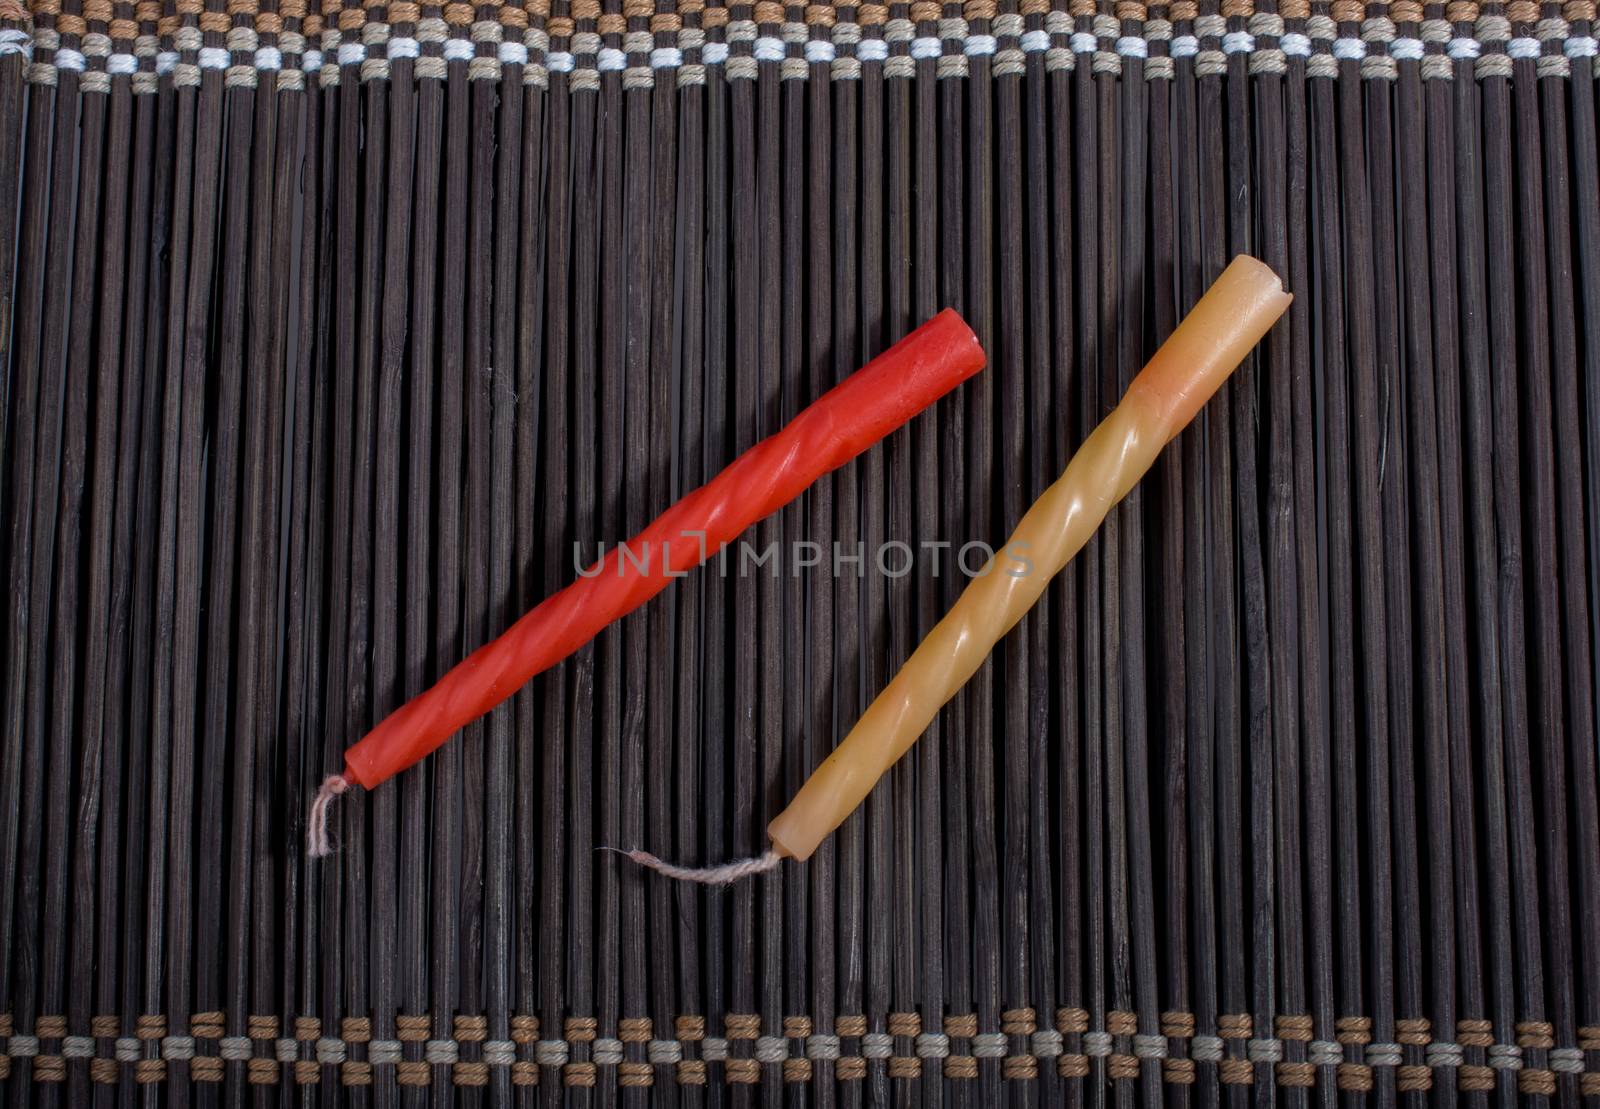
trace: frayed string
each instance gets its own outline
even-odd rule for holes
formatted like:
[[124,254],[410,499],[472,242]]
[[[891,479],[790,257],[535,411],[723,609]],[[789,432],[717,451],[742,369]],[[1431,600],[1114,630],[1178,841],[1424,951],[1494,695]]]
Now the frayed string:
[[769,872],[777,868],[782,857],[774,850],[770,849],[760,856],[737,860],[719,866],[700,868],[681,867],[667,862],[652,853],[639,849],[628,851],[604,847],[599,849],[622,854],[637,864],[656,871],[667,877],[707,885],[728,885],[748,877]]
[[329,856],[333,851],[328,832],[328,810],[334,799],[348,790],[352,783],[341,774],[334,774],[324,780],[315,798],[308,814],[306,838],[308,856],[317,858]]

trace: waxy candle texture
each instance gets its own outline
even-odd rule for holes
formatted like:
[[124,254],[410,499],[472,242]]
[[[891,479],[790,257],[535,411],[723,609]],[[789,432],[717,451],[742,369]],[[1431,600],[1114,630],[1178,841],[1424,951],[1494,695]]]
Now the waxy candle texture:
[[426,756],[466,724],[502,702],[535,675],[570,656],[613,621],[629,613],[722,548],[752,524],[778,510],[823,475],[854,458],[984,367],[985,357],[975,335],[955,311],[946,309],[814,402],[777,433],[749,449],[704,486],[682,498],[625,545],[618,547],[574,582],[524,615],[504,634],[467,657],[429,689],[401,707],[346,752],[345,779],[371,788]]
[[1037,601],[1050,581],[1085,544],[1109,511],[1147,471],[1163,447],[1188,423],[1286,309],[1292,298],[1272,271],[1258,260],[1243,256],[1234,260],[1131,384],[1121,403],[1085,440],[1061,476],[1025,514],[1003,549],[967,587],[943,620],[928,635],[837,748],[810,777],[788,807],[768,827],[777,854],[804,860],[860,804],[877,780],[921,736],[938,711],[968,681],[997,643]]

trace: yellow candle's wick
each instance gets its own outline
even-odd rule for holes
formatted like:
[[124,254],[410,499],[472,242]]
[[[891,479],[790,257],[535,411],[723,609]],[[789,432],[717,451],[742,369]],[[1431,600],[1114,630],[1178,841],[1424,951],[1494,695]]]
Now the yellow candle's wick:
[[1084,441],[1062,475],[1025,514],[1005,546],[969,584],[946,616],[934,627],[853,728],[768,829],[776,854],[804,860],[860,803],[878,779],[921,736],[938,711],[976,671],[997,643],[1037,601],[1050,581],[1085,544],[1112,507],[1131,490],[1170,439],[1188,423],[1286,309],[1292,299],[1273,270],[1253,258],[1239,256],[1228,267],[1131,384],[1121,403]]

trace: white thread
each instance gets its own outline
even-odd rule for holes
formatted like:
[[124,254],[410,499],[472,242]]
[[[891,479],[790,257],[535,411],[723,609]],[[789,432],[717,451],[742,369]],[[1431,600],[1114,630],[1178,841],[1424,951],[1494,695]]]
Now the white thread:
[[888,43],[881,39],[869,38],[861,41],[857,48],[857,57],[864,62],[883,62],[888,56]]
[[55,66],[59,70],[83,71],[86,64],[85,56],[79,51],[63,47],[56,50],[54,56]]
[[1019,76],[1024,73],[1026,68],[1025,55],[1020,49],[1009,48],[998,51],[993,61],[992,71],[995,76],[1004,76],[1008,75]]
[[194,1038],[186,1036],[166,1036],[161,1041],[161,1058],[173,1061],[184,1061],[191,1060],[194,1056]]
[[910,51],[911,57],[919,60],[939,57],[941,52],[941,44],[939,38],[929,37],[919,37],[911,42]]
[[232,1036],[219,1039],[219,1056],[226,1060],[246,1060],[252,1057],[253,1045],[249,1037],[241,1036]]
[[[1093,32],[1099,39],[1112,40],[1120,33],[1120,24],[1116,18],[1105,13],[1095,14],[1092,23]],[[1221,21],[1218,16],[1219,26]]]
[[0,56],[13,53],[20,54],[26,59],[31,58],[32,54],[32,39],[27,33],[17,30],[6,28],[0,28]]
[[[804,54],[806,61],[810,64],[828,64],[835,60],[836,53],[834,44],[825,40],[810,40],[805,45]],[[780,52],[778,56],[782,57],[782,48],[780,44]]]
[[1270,1063],[1275,1064],[1282,1061],[1284,1053],[1282,1040],[1274,1038],[1252,1038],[1246,1042],[1246,1053],[1249,1060],[1255,1063]]
[[834,80],[859,80],[861,76],[861,62],[857,57],[837,57],[830,63],[830,77]]
[[572,54],[558,51],[547,54],[546,63],[548,70],[552,73],[569,73],[573,71],[575,62]]
[[600,1065],[615,1065],[621,1062],[624,1056],[624,1050],[621,1041],[613,1038],[599,1038],[593,1041],[591,1057],[594,1062]]
[[[490,1066],[509,1066],[515,1061],[516,1053],[516,1045],[513,1041],[505,1040],[490,1040],[483,1043],[483,1061]],[[371,1054],[369,1049],[369,1060]]]
[[1031,1041],[1032,1052],[1036,1057],[1048,1059],[1060,1056],[1064,1050],[1064,1035],[1056,1029],[1041,1029],[1032,1034]]
[[[835,45],[854,45],[862,39],[861,26],[853,22],[837,22],[832,30],[831,39]],[[792,23],[784,25],[784,41],[802,42],[806,41],[805,24]],[[791,36],[790,27],[798,29],[801,33]]]
[[651,66],[658,69],[665,68],[677,68],[683,64],[683,57],[681,49],[674,47],[662,47],[651,50]]
[[469,40],[457,38],[449,38],[442,44],[442,56],[447,62],[468,60],[475,55],[475,48]]
[[964,51],[968,56],[983,56],[992,55],[997,47],[996,36],[983,34],[972,34],[965,40]]
[[1324,39],[1331,40],[1338,37],[1337,25],[1329,16],[1317,14],[1310,17],[1304,22],[1308,34],[1315,39]]
[[994,1033],[979,1033],[971,1038],[971,1046],[972,1054],[978,1058],[1004,1058],[1008,1052],[1007,1037],[1002,1033]]
[[1030,30],[1023,33],[1020,37],[1020,44],[1023,51],[1030,53],[1044,52],[1050,48],[1050,37],[1048,33],[1042,30]]
[[[97,32],[87,32],[80,40],[80,48],[87,57],[102,57],[108,55],[111,51],[111,41],[108,35]],[[1541,33],[1541,38],[1546,37]],[[1545,26],[1541,22],[1541,27]]]
[[276,1040],[274,1045],[276,1057],[279,1062],[286,1063],[297,1061],[299,1056],[298,1042],[291,1038],[283,1037]]
[[862,1056],[869,1059],[889,1058],[893,1053],[893,1039],[889,1034],[878,1032],[869,1032],[862,1036]]
[[1198,40],[1195,35],[1176,35],[1172,40],[1170,47],[1170,53],[1172,57],[1177,58],[1193,57],[1198,51]]
[[497,54],[498,60],[503,64],[524,65],[528,59],[528,51],[525,45],[519,42],[505,41],[498,45]]
[[1426,1051],[1427,1063],[1428,1067],[1458,1067],[1462,1065],[1464,1057],[1464,1049],[1462,1044],[1444,1041],[1437,1041],[1429,1044]]
[[1280,40],[1280,46],[1284,53],[1291,56],[1305,57],[1311,54],[1311,41],[1306,35],[1293,32],[1283,34]]
[[[341,774],[334,774],[324,780],[308,813],[307,824],[307,854],[312,857],[325,857],[333,851],[328,831],[328,809],[334,799],[348,790],[352,783]],[[320,67],[321,57],[317,56],[315,68],[311,63],[313,52],[307,52],[305,68],[309,70]]]
[[1548,1056],[1548,1064],[1551,1070],[1561,1073],[1568,1073],[1575,1074],[1582,1073],[1584,1068],[1584,1053],[1580,1049],[1568,1047],[1550,1049]]
[[773,62],[780,61],[785,55],[785,46],[781,39],[769,36],[764,36],[755,40],[752,53],[758,62]]
[[1247,32],[1228,32],[1223,37],[1223,49],[1227,54],[1244,53],[1249,53],[1255,50],[1255,41],[1254,36]]
[[198,52],[197,62],[202,69],[224,69],[229,66],[231,59],[228,51],[222,48],[210,47],[203,47]]
[[108,74],[117,75],[127,75],[136,72],[138,68],[138,58],[131,54],[117,53],[108,57],[106,66]]
[[841,1050],[840,1037],[832,1034],[814,1034],[806,1039],[806,1051],[807,1057],[817,1060],[836,1060],[840,1058]]
[[1363,39],[1345,37],[1335,40],[1333,47],[1333,56],[1341,60],[1359,60],[1366,56],[1366,44]]
[[1225,1044],[1219,1037],[1208,1035],[1195,1035],[1191,1041],[1190,1048],[1190,1057],[1197,1061],[1208,1062],[1220,1061],[1223,1057]]
[[1071,49],[1076,53],[1093,53],[1098,45],[1094,36],[1087,32],[1081,32],[1072,33],[1070,40]]
[[1521,1055],[1521,1048],[1515,1045],[1507,1044],[1493,1044],[1488,1049],[1488,1063],[1490,1067],[1502,1070],[1522,1070],[1523,1062]]
[[654,1065],[671,1065],[680,1062],[684,1056],[681,1043],[675,1040],[653,1040],[648,1041],[647,1048],[647,1054],[649,1062]]
[[1199,15],[1194,21],[1195,32],[1199,37],[1221,38],[1226,32],[1226,20],[1221,15],[1215,14]]
[[424,1057],[427,1062],[434,1065],[453,1065],[459,1060],[459,1046],[455,1040],[435,1040],[426,1041],[424,1048]]
[[1366,1046],[1366,1064],[1374,1067],[1387,1066],[1400,1066],[1403,1056],[1401,1045],[1394,1043],[1373,1043]]
[[95,1042],[92,1037],[76,1036],[67,1036],[63,1038],[61,1051],[63,1056],[67,1058],[92,1058],[95,1053]]
[[1148,45],[1142,37],[1132,36],[1123,36],[1117,40],[1116,50],[1119,55],[1144,59],[1148,56]]
[[1447,52],[1452,59],[1459,60],[1468,60],[1477,59],[1481,53],[1481,45],[1478,40],[1472,38],[1458,37],[1453,39],[1448,43]]
[[752,19],[730,20],[725,27],[724,36],[728,42],[752,41],[756,39],[758,32],[757,25]]
[[1390,55],[1399,60],[1418,60],[1424,55],[1424,44],[1422,40],[1417,38],[1401,37],[1393,40],[1389,46]]
[[728,1058],[728,1042],[725,1038],[715,1037],[707,1037],[702,1043],[701,1052],[702,1058],[708,1061],[722,1061]]
[[884,26],[884,39],[889,42],[911,42],[915,34],[915,27],[909,19],[890,19]]
[[728,45],[723,42],[707,42],[702,51],[702,60],[705,64],[714,65],[725,63],[728,57]]
[[1596,57],[1600,44],[1594,36],[1576,36],[1567,40],[1564,46],[1564,52],[1568,58],[1587,57]]
[[1168,1045],[1166,1037],[1158,1035],[1146,1034],[1135,1034],[1132,1038],[1133,1053],[1140,1058],[1164,1059],[1168,1057]]
[[621,50],[609,47],[603,47],[598,52],[596,58],[596,69],[602,73],[622,70],[626,64],[626,56]]
[[789,1058],[788,1041],[780,1037],[770,1036],[762,1036],[757,1039],[755,1049],[755,1057],[762,1063],[780,1063]]
[[768,872],[777,868],[781,859],[776,851],[770,849],[759,856],[735,861],[714,867],[694,868],[673,865],[644,850],[621,851],[611,848],[599,848],[622,854],[639,864],[671,878],[710,885],[727,885],[750,876]]
[[567,1063],[569,1055],[569,1046],[565,1040],[542,1040],[535,1043],[534,1048],[534,1054],[536,1063],[542,1066],[563,1066]]
[[950,1044],[948,1035],[941,1033],[922,1033],[917,1036],[915,1042],[915,1050],[918,1057],[923,1058],[947,1058],[950,1053]]
[[402,1058],[402,1043],[397,1040],[375,1040],[369,1042],[367,1049],[367,1057],[369,1062],[375,1065],[398,1063]]
[[1318,1066],[1329,1066],[1341,1064],[1343,1060],[1343,1045],[1335,1041],[1313,1040],[1308,1045],[1308,1061],[1312,1064]]
[[938,34],[941,39],[962,41],[968,34],[969,26],[965,19],[957,17],[939,19],[938,24]]
[[324,1065],[334,1065],[341,1064],[346,1061],[346,1043],[341,1039],[330,1037],[322,1037],[316,1041],[315,1046],[317,1062]]
[[115,1041],[114,1052],[116,1060],[125,1063],[138,1061],[142,1056],[141,1041],[132,1037],[120,1037]]
[[1091,1031],[1083,1034],[1082,1041],[1085,1054],[1092,1057],[1102,1057],[1109,1056],[1112,1051],[1112,1038],[1110,1034],[1104,1031]]

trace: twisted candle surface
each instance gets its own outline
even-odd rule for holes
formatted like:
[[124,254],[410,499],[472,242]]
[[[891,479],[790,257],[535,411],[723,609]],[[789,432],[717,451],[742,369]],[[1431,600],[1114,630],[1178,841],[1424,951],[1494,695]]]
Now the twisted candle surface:
[[1292,299],[1272,270],[1257,260],[1244,256],[1235,259],[1131,384],[1120,405],[1088,436],[1061,476],[1027,511],[1005,546],[970,584],[835,750],[810,777],[788,807],[769,826],[769,836],[779,853],[802,860],[860,804],[880,776],[920,737],[938,711],[976,671],[995,645],[1037,601],[1050,581],[1084,545],[1112,507],[1144,475],[1164,445],[1186,425],[1286,309]]

